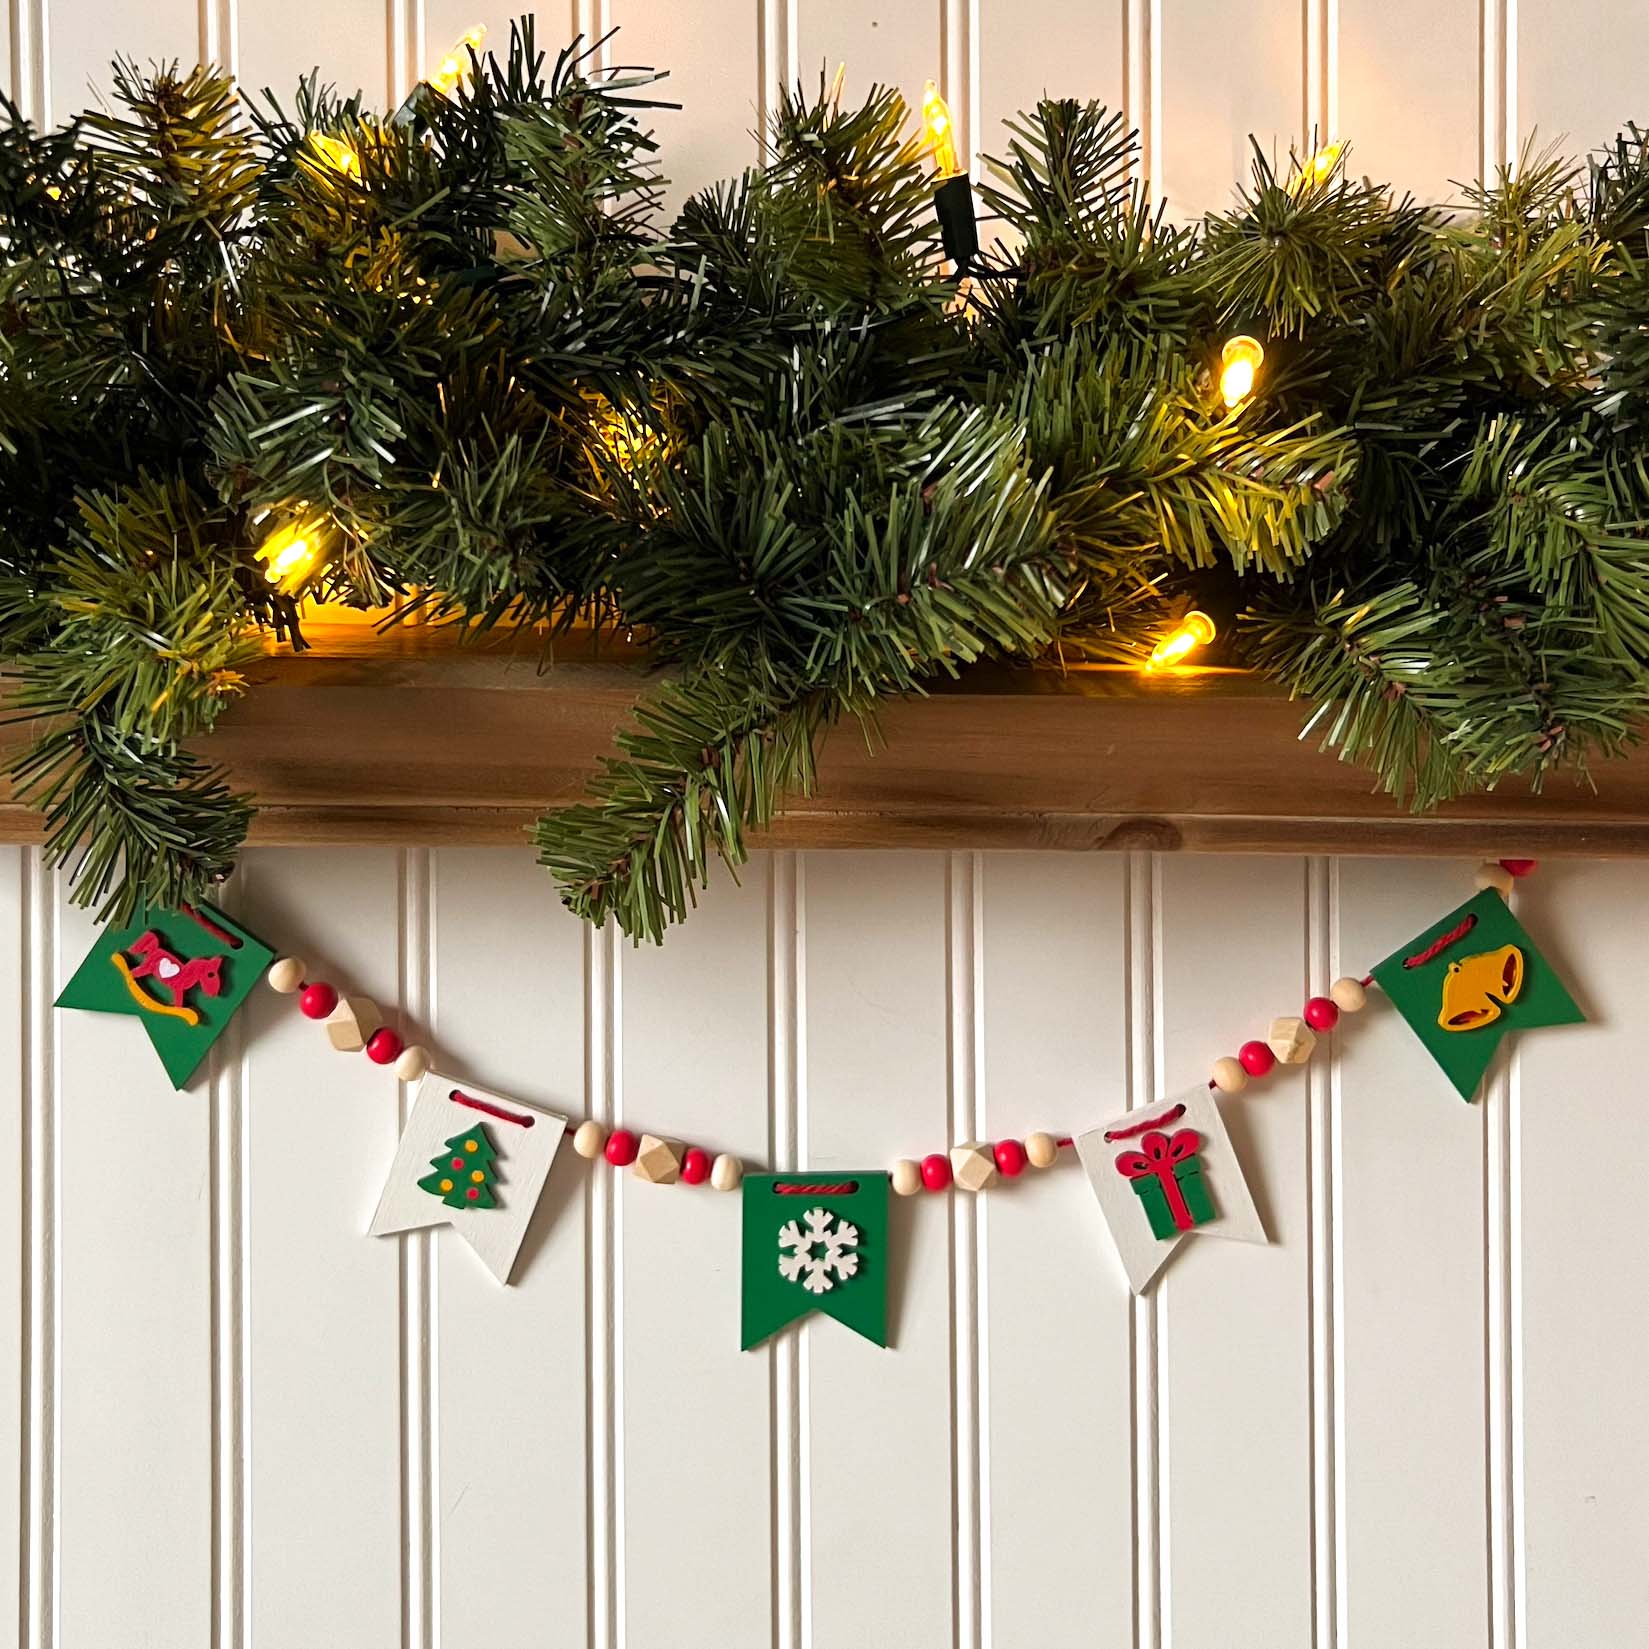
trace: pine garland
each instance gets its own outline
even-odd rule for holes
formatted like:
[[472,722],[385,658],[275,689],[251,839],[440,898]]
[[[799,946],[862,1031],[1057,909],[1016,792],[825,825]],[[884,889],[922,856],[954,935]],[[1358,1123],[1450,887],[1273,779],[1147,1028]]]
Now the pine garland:
[[[1002,240],[956,281],[939,249],[931,161],[897,92],[877,87],[856,107],[829,84],[779,100],[767,163],[661,217],[649,72],[599,73],[580,44],[547,63],[527,19],[449,95],[427,85],[386,118],[308,78],[286,112],[270,94],[246,104],[216,70],[118,66],[109,109],[39,133],[6,103],[0,133],[0,638],[17,710],[46,728],[11,766],[18,793],[46,811],[51,855],[106,917],[202,896],[231,869],[251,808],[193,749],[238,692],[261,626],[300,646],[300,601],[402,606],[479,627],[526,620],[633,627],[672,665],[581,804],[543,817],[536,843],[575,911],[654,939],[685,914],[716,857],[736,865],[787,795],[808,790],[822,731],[983,656],[1138,661],[1191,604],[1222,615],[1221,658],[1260,669],[1312,703],[1308,728],[1412,805],[1618,753],[1648,705],[1649,147],[1636,127],[1582,166],[1529,152],[1449,216],[1350,175],[1343,152],[1279,168],[1260,151],[1234,209],[1180,228],[1142,198],[1134,135],[1098,105],[1051,99],[1014,121],[980,198]],[[1240,331],[1266,342],[1258,391],[1228,410],[1216,388],[1221,341]]]

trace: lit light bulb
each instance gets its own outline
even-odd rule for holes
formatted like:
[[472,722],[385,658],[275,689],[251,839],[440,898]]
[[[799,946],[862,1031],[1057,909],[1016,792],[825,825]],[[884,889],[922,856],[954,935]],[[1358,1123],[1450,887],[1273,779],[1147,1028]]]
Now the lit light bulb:
[[1250,395],[1254,387],[1257,370],[1264,360],[1265,350],[1260,341],[1248,335],[1239,335],[1228,340],[1223,346],[1220,391],[1227,407],[1233,408]]
[[455,44],[428,78],[428,85],[444,96],[451,96],[469,69],[469,51],[479,51],[487,36],[486,25],[476,25],[468,30]]
[[1293,183],[1294,190],[1324,183],[1333,175],[1345,146],[1343,141],[1335,141],[1317,150],[1302,166]]
[[264,563],[266,581],[271,584],[279,584],[290,590],[298,585],[314,567],[319,557],[316,528],[312,525],[292,524],[277,530],[265,540],[257,553]]
[[1154,649],[1145,667],[1148,672],[1170,667],[1183,661],[1191,652],[1212,642],[1216,634],[1215,624],[1207,614],[1199,610],[1188,611],[1174,631]]
[[358,177],[360,173],[360,163],[357,151],[346,141],[330,134],[316,132],[310,135],[310,144],[326,165],[341,175]]
[[932,152],[937,170],[943,179],[959,175],[962,169],[957,160],[954,124],[947,104],[939,93],[935,82],[930,79],[925,84],[922,103],[922,117],[929,146]]

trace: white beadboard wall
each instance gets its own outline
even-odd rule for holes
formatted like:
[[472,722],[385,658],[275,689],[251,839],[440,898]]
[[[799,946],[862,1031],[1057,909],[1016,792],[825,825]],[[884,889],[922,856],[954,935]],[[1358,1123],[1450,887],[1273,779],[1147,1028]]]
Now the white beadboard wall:
[[[1075,1649],[1631,1649],[1649,1617],[1649,1413],[1642,1404],[1649,1116],[1636,1095],[1649,1055],[1640,995],[1649,865],[1552,864],[1518,900],[1595,1023],[1530,1038],[1499,1066],[1480,1105],[1461,1105],[1390,1011],[1377,1006],[1323,1059],[1225,1107],[1277,1246],[1189,1245],[1152,1299],[1130,1302],[1080,1174],[1068,1168],[1000,1195],[897,1204],[896,1350],[881,1353],[827,1322],[743,1356],[737,1347],[738,1201],[557,1162],[517,1287],[501,1292],[452,1240],[362,1238],[400,1124],[393,1087],[262,992],[192,1094],[167,1089],[132,1020],[53,1014],[49,1003],[94,931],[31,849],[0,853],[0,1132],[0,1394],[0,1590],[23,1649],[693,1649]],[[1340,971],[1364,966],[1466,893],[1463,863],[1006,855],[773,855],[715,893],[663,950],[634,951],[565,917],[526,852],[444,850],[250,853],[232,905],[274,940],[388,1004],[479,1082],[792,1167],[863,1166],[960,1138],[1075,1125],[1202,1076],[1210,1060]],[[608,60],[668,64],[683,112],[662,117],[676,194],[751,160],[774,85],[846,60],[852,81],[941,79],[974,152],[1043,88],[1110,100],[1143,130],[1150,180],[1181,215],[1225,202],[1251,130],[1283,149],[1315,129],[1354,139],[1361,168],[1436,199],[1538,131],[1586,148],[1649,111],[1648,0],[583,0],[539,11],[543,41],[622,24]],[[459,0],[11,0],[0,12],[0,81],[33,117],[61,119],[96,93],[109,54],[218,58],[250,85],[284,88],[309,65],[387,99],[468,24],[511,14]]]

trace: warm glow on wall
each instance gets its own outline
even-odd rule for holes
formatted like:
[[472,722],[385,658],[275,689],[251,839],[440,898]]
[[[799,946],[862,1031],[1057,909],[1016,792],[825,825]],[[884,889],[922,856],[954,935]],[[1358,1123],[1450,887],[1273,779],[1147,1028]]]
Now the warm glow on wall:
[[1155,671],[1171,667],[1182,662],[1194,651],[1212,642],[1216,634],[1215,624],[1207,614],[1198,609],[1187,612],[1173,632],[1156,647],[1146,665],[1147,671]]

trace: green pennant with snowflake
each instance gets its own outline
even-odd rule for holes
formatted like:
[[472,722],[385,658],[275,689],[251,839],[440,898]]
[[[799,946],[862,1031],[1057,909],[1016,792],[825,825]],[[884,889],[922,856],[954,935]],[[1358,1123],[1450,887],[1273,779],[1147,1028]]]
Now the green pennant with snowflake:
[[881,1347],[887,1345],[888,1175],[884,1172],[747,1175],[743,1182],[742,1349],[749,1349],[813,1310],[829,1315]]

